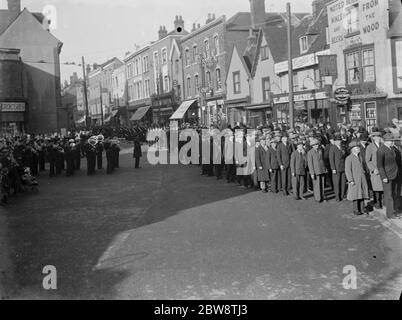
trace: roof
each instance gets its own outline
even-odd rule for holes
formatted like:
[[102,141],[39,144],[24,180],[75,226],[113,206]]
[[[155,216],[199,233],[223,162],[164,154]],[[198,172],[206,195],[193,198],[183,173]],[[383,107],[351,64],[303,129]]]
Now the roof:
[[[227,21],[227,28],[232,29],[230,28],[243,27],[251,27],[251,12],[239,12],[236,14]],[[266,15],[266,25],[270,25],[285,22],[287,14],[285,13],[268,12]],[[297,25],[302,18],[308,15],[308,13],[294,13],[292,21],[293,21],[293,25]]]
[[[326,29],[328,26],[328,20],[326,7],[324,7],[319,14],[315,20],[312,15],[305,16],[296,27],[292,28],[292,59],[300,56],[322,51],[328,49],[327,40]],[[273,42],[276,44],[270,46],[270,49],[275,52],[275,56],[280,57],[282,54],[282,58],[274,62],[279,62],[284,61],[288,59],[287,46],[287,40],[286,27],[285,30],[285,44],[285,51],[283,52],[283,48],[276,48],[278,42]],[[307,52],[301,53],[299,39],[304,36],[308,36],[312,38],[309,39],[310,46]],[[274,38],[280,35],[271,34]]]
[[[0,10],[0,35],[10,26],[13,21],[10,22],[9,20],[10,18],[10,14],[8,10]],[[44,15],[41,13],[33,12],[32,15],[42,24],[44,19]]]
[[287,57],[287,27],[283,24],[278,25],[266,27],[262,29],[272,55],[275,62],[282,61],[284,57]]

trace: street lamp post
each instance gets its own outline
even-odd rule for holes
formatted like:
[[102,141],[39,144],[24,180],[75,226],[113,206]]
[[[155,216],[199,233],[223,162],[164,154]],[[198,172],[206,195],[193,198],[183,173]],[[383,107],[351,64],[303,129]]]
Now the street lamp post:
[[287,3],[288,25],[287,31],[288,41],[288,63],[289,97],[289,110],[290,126],[292,130],[294,127],[294,106],[293,102],[294,98],[293,85],[293,66],[292,55],[293,57],[292,50],[292,34],[291,13],[291,7],[290,3]]

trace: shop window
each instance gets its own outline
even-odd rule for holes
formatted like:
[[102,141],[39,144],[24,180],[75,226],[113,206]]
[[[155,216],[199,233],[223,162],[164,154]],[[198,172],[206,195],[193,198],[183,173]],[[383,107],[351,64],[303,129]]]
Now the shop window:
[[215,49],[215,54],[218,55],[220,54],[219,41],[219,37],[217,36],[214,37]]
[[351,34],[355,33],[359,31],[359,5],[358,3],[346,9],[346,28],[347,34]]
[[209,88],[211,88],[212,80],[211,76],[211,72],[209,71],[207,71],[206,74],[206,80]]
[[185,51],[185,65],[188,66],[190,65],[190,55],[188,47]]
[[351,84],[358,84],[360,81],[360,70],[359,65],[360,67],[359,58],[359,53],[357,50],[356,52],[348,53],[346,56],[346,63],[347,71],[348,83]]
[[233,86],[234,86],[233,90],[234,94],[240,94],[241,92],[241,86],[240,77],[240,73],[238,70],[237,72],[233,72]]
[[367,50],[363,50],[363,81],[366,82],[374,82],[375,80],[375,76],[374,57],[374,51],[373,49],[369,49]]

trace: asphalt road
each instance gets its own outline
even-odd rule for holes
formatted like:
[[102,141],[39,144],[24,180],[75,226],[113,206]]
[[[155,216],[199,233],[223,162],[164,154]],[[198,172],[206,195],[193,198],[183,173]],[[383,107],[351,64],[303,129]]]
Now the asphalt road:
[[[300,202],[282,196],[244,190],[213,178],[201,177],[198,168],[193,166],[151,166],[146,164],[139,170],[133,170],[133,158],[128,154],[121,156],[121,169],[108,177],[103,170],[93,177],[87,177],[84,171],[73,177],[40,178],[40,192],[26,194],[11,200],[11,204],[0,213],[7,221],[7,249],[10,262],[3,269],[5,276],[3,298],[8,299],[280,299],[399,299],[402,289],[402,235],[395,226],[384,221],[379,214],[353,218],[350,202],[317,204],[312,200]],[[43,290],[43,268],[49,264],[57,268],[57,290]],[[357,271],[357,289],[347,290],[343,288],[344,266],[354,266]]]

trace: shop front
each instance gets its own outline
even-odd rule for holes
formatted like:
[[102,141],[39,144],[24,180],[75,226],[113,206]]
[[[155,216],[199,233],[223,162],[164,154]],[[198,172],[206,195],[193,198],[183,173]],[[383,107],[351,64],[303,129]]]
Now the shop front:
[[176,111],[171,115],[169,119],[170,121],[175,120],[180,120],[184,122],[193,124],[198,122],[199,116],[199,112],[198,101],[195,99],[191,99],[193,100],[189,100],[182,102],[182,103]]
[[0,102],[0,135],[9,137],[14,136],[21,134],[25,132],[25,113],[26,107],[25,102]]
[[[294,98],[294,119],[295,124],[300,123],[306,124],[307,123],[314,124],[323,123],[327,123],[331,121],[329,106],[330,106],[329,95],[327,91],[312,91],[300,93],[295,93]],[[287,94],[274,95],[273,120],[279,123],[277,124],[289,125],[290,121],[289,102],[289,95]]]
[[152,96],[151,100],[152,112],[152,117],[153,123],[163,126],[169,124],[169,120],[171,116],[172,116],[174,112],[179,106],[177,102],[174,90],[170,92]]
[[266,104],[262,105],[251,105],[246,107],[247,113],[247,125],[252,128],[256,128],[260,126],[264,126],[266,124],[273,121],[273,116],[272,107],[269,105]]

